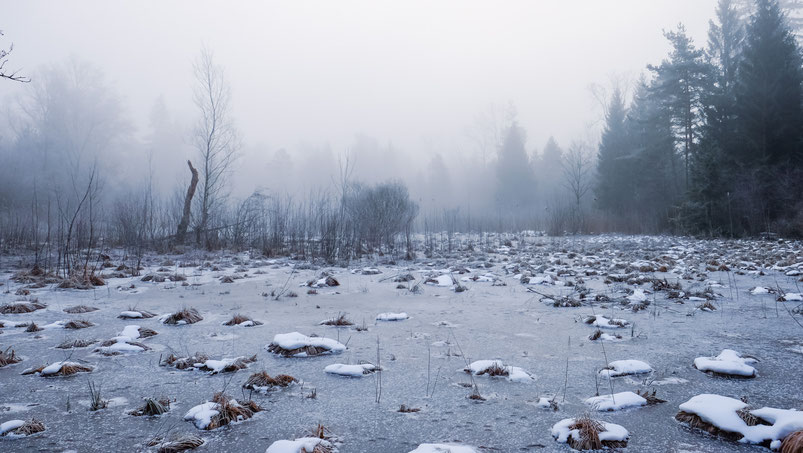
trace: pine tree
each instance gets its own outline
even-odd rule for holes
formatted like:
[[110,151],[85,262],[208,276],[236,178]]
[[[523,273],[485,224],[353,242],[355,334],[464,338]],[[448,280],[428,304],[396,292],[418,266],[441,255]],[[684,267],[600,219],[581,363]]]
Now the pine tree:
[[535,181],[525,147],[525,131],[514,121],[507,129],[503,143],[499,151],[496,169],[498,182],[497,189],[497,199],[501,206],[518,209],[528,208],[532,203],[535,187]]
[[665,104],[671,114],[677,141],[683,156],[685,172],[684,186],[687,190],[690,179],[691,158],[699,138],[699,130],[702,124],[703,96],[707,86],[709,71],[703,57],[703,50],[695,48],[693,41],[686,33],[685,28],[681,23],[674,32],[670,31],[663,33],[673,46],[669,58],[663,61],[660,66],[647,66],[656,76],[651,88]]
[[626,112],[623,95],[620,89],[616,88],[613,93],[606,112],[605,124],[598,151],[595,192],[597,206],[601,209],[613,213],[622,214],[633,199],[629,183],[630,166],[628,159],[630,155],[630,146],[625,126]]
[[632,173],[634,205],[643,226],[653,231],[665,229],[667,220],[680,196],[678,169],[679,165],[672,128],[672,112],[654,90],[642,79],[635,93],[626,121],[626,128],[632,148]]
[[794,210],[790,203],[800,199],[802,193],[800,183],[784,184],[782,176],[786,176],[792,181],[800,177],[803,164],[803,113],[801,84],[803,80],[803,70],[800,51],[776,0],[757,0],[755,13],[747,29],[743,56],[739,69],[736,87],[736,125],[738,129],[738,146],[734,146],[729,164],[736,169],[736,175],[755,182],[755,191],[748,194],[756,208],[743,214],[751,224],[746,228],[755,229],[755,216],[762,216],[764,225],[770,223],[789,210]]
[[705,122],[701,130],[701,138],[697,152],[692,160],[691,181],[687,201],[684,206],[684,216],[688,222],[686,226],[696,230],[706,230],[711,234],[728,230],[732,234],[729,215],[730,171],[724,160],[724,150],[732,149],[735,144],[735,84],[744,38],[744,29],[740,15],[732,0],[719,0],[716,12],[718,18],[709,22],[708,44],[706,55],[712,76],[711,84],[703,94],[704,114]]

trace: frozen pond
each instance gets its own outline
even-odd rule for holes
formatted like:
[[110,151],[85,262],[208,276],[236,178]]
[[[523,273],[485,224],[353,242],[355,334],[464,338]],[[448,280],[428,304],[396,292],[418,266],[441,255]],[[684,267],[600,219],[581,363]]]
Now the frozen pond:
[[[572,451],[552,438],[550,428],[560,420],[590,412],[600,420],[624,426],[631,434],[628,451],[769,451],[763,447],[730,442],[689,429],[673,419],[680,404],[703,392],[745,399],[754,407],[803,408],[803,327],[799,301],[778,302],[778,291],[798,294],[803,260],[799,242],[701,241],[680,238],[603,236],[560,239],[530,237],[511,242],[390,265],[387,261],[355,263],[348,268],[307,266],[287,260],[256,259],[245,254],[191,259],[178,256],[156,257],[142,273],[182,274],[187,282],[142,282],[140,277],[107,279],[107,284],[88,291],[38,288],[25,297],[14,294],[25,285],[11,280],[14,269],[3,275],[0,305],[35,298],[48,307],[29,313],[0,315],[0,320],[49,326],[37,333],[6,324],[0,331],[1,348],[11,347],[24,361],[0,369],[0,422],[34,417],[45,423],[46,431],[26,438],[0,441],[2,451],[144,451],[149,438],[167,432],[199,433],[207,442],[195,451],[264,451],[273,441],[307,436],[320,422],[335,437],[340,452],[409,452],[421,443],[458,442],[495,451]],[[211,431],[198,431],[183,415],[221,390],[240,400],[252,398],[266,410],[248,420]],[[284,358],[265,349],[275,335],[293,332],[326,337],[348,346],[343,353],[303,358]],[[725,348],[758,358],[754,379],[732,379],[707,375],[691,366],[697,357],[716,357]],[[215,359],[257,356],[248,367],[230,374],[158,366],[168,355],[187,356],[198,352]],[[653,389],[666,403],[597,414],[584,403],[590,396]],[[159,334],[136,340],[150,349],[107,357],[94,351],[102,341],[119,336],[130,324],[154,330]],[[496,360],[533,375],[532,381],[469,375],[461,370],[477,360]],[[303,382],[262,395],[240,388],[252,373],[264,370],[272,376],[287,373]],[[24,370],[66,360],[94,367],[93,372],[51,378],[21,374]],[[643,360],[655,371],[639,376],[600,377],[598,371],[618,360]],[[170,412],[155,418],[128,416],[144,397],[166,397],[173,401]],[[382,372],[354,378],[324,372],[329,364],[377,363],[377,344]],[[190,325],[165,325],[159,317],[193,307],[204,319]],[[89,381],[100,387],[108,408],[89,411]],[[585,323],[591,315],[602,321],[624,320],[624,327],[603,325],[604,338],[589,340],[598,327]],[[340,283],[338,287],[323,286],[310,295],[304,282],[321,280],[324,270]],[[237,312],[264,323],[253,327],[223,326]],[[75,338],[100,340],[89,347],[64,350],[55,346]],[[119,319],[120,312],[134,309],[160,315],[145,319]],[[95,325],[74,331],[52,323],[78,319]],[[334,327],[319,324],[342,314],[356,326]],[[558,412],[538,407],[539,397],[557,398]],[[91,313],[69,314],[62,310],[80,304],[99,308]],[[654,290],[657,279],[682,286],[680,290]],[[377,314],[405,314],[408,319],[377,322]],[[580,307],[554,307],[552,301],[578,300]],[[393,279],[410,273],[416,280],[400,283]],[[443,275],[451,275],[466,291],[459,291]],[[401,404],[421,411],[398,413]],[[476,390],[485,401],[468,398]],[[708,298],[714,310],[703,309]]]

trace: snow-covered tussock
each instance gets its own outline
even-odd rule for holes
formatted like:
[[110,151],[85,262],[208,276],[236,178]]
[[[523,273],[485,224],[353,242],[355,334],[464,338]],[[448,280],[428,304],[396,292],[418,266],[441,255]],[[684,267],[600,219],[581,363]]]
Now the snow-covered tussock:
[[649,373],[653,371],[653,370],[649,364],[645,362],[637,360],[618,360],[609,363],[608,367],[600,371],[599,374],[603,376],[614,377],[628,375]]
[[[681,421],[686,421],[696,427],[707,428],[709,432],[719,433],[718,430],[728,437],[737,438],[740,442],[757,444],[769,441],[774,449],[779,448],[782,440],[787,436],[796,431],[803,430],[803,412],[792,409],[788,410],[766,407],[754,410],[748,410],[749,414],[766,423],[747,424],[740,412],[748,409],[748,405],[740,400],[714,394],[702,394],[694,397],[679,406],[680,412],[676,418]],[[710,429],[711,426],[717,430]]]
[[265,347],[269,350],[268,351],[287,357],[306,357],[334,353],[339,353],[346,350],[346,346],[332,339],[317,337],[309,337],[296,332],[285,334],[279,334],[275,335],[273,341]]
[[724,349],[717,357],[699,357],[694,360],[694,367],[701,371],[714,373],[719,375],[752,378],[757,375],[755,368],[749,364],[759,361],[753,357],[743,356],[739,353],[730,349]]
[[512,366],[506,366],[503,362],[496,360],[480,360],[471,363],[468,367],[462,370],[476,376],[483,375],[487,375],[492,377],[497,376],[502,376],[513,382],[517,382],[528,383],[533,381],[534,377],[521,368]]
[[376,320],[379,321],[399,321],[409,319],[409,315],[405,312],[397,313],[388,312],[386,313],[381,313],[377,315]]

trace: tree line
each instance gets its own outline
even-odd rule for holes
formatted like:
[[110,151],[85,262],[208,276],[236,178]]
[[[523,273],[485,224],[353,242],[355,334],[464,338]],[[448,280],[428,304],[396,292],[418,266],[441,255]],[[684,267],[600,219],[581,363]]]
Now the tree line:
[[740,1],[720,0],[704,48],[696,47],[682,25],[664,34],[671,45],[670,54],[660,64],[648,66],[648,74],[639,81],[630,102],[626,103],[624,90],[615,88],[610,98],[597,156],[596,204],[607,216],[614,228],[636,231],[660,231],[729,236],[755,235],[766,232],[792,236],[803,235],[803,114],[801,50],[789,23],[777,0],[756,0],[750,16],[744,20]]

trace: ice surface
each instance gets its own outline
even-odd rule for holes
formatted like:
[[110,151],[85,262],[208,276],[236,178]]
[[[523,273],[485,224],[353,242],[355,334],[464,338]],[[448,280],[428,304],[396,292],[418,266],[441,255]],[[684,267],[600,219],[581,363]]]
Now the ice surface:
[[473,447],[457,444],[425,444],[427,443],[419,445],[415,450],[413,450],[408,453],[477,453],[477,450]]

